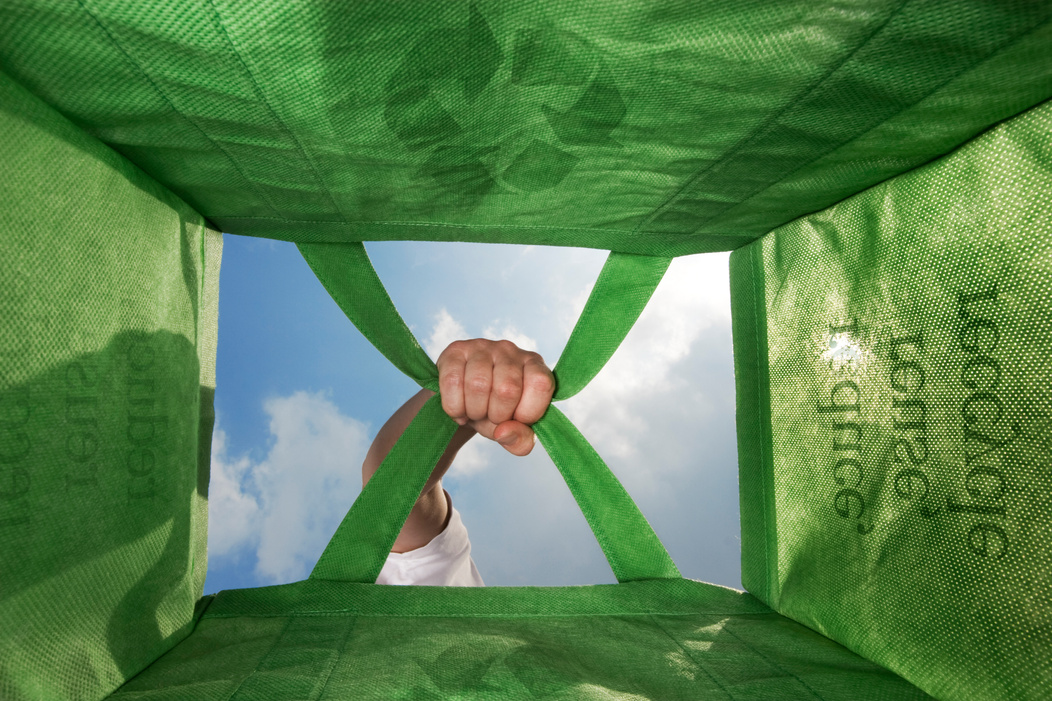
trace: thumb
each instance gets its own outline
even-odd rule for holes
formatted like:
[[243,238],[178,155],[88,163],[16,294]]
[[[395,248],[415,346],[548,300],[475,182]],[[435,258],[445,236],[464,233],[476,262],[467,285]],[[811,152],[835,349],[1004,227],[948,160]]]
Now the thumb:
[[528,425],[514,420],[509,420],[497,425],[492,436],[505,450],[517,456],[525,456],[531,452],[535,443],[535,433]]

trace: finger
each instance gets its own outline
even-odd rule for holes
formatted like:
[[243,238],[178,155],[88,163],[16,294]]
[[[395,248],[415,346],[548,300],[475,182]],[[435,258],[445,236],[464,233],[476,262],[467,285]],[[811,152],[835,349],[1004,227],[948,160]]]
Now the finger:
[[534,354],[524,363],[523,370],[522,395],[513,417],[517,421],[527,424],[532,424],[539,420],[544,414],[551,401],[555,388],[554,376],[540,357]]
[[470,420],[479,420],[487,417],[493,377],[493,360],[490,354],[482,352],[474,352],[467,359],[464,381],[464,396],[466,415]]
[[439,370],[439,386],[443,410],[453,419],[462,425],[467,421],[464,392],[467,357],[455,344],[451,344],[440,356],[437,362]]
[[499,424],[495,424],[487,419],[483,419],[476,421],[471,421],[467,424],[483,437],[496,442],[514,455],[521,456],[530,454],[536,441],[534,430],[524,424],[513,420]]
[[475,421],[468,421],[467,426],[475,430],[477,434],[489,440],[497,441],[494,436],[497,425],[491,422],[487,418]]
[[505,421],[496,426],[494,430],[494,439],[506,450],[516,456],[524,456],[530,453],[535,445],[535,433],[528,425],[515,421]]
[[498,358],[493,370],[493,381],[489,403],[488,414],[488,419],[498,425],[512,418],[521,398],[523,386],[523,368],[520,360],[516,363],[516,359]]

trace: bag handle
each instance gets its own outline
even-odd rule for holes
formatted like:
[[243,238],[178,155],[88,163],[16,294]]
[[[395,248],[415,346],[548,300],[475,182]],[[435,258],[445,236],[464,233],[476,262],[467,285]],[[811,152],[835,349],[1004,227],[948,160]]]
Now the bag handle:
[[[311,573],[310,578],[374,583],[394,542],[430,474],[458,425],[442,412],[440,398],[436,395],[421,409],[352,506]],[[569,420],[553,405],[533,428],[560,471],[589,524],[619,582],[681,577],[661,542],[616,477]],[[572,396],[591,380],[618,347],[650,297],[672,259],[611,253],[557,365],[556,400]],[[419,385],[437,391],[437,370],[399,315],[374,270],[361,243],[298,244],[303,256],[337,303],[374,346]]]
[[438,392],[438,371],[436,365],[427,355],[398,312],[374,269],[363,244],[359,242],[345,243],[329,243],[297,244],[300,252],[332,298],[351,321],[374,346],[400,370],[422,387]]
[[310,575],[310,579],[319,579],[374,583],[397,537],[434,467],[458,427],[442,410],[440,395],[436,394],[424,405],[393,447],[353,504],[327,545]]
[[633,326],[671,263],[671,258],[611,252],[553,371],[558,381],[553,401],[563,400],[574,396],[590,382],[606,364]]

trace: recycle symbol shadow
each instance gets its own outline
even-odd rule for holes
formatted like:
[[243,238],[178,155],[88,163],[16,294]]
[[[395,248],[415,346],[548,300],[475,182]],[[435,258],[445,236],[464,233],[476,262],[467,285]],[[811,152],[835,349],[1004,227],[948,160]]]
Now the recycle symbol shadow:
[[[537,192],[553,188],[567,177],[581,159],[571,151],[586,147],[622,147],[609,135],[621,124],[628,109],[599,53],[568,32],[536,27],[520,29],[514,35],[510,87],[521,92],[540,86],[549,88],[546,94],[573,91],[579,95],[569,108],[561,111],[543,103],[538,108],[557,145],[548,138],[532,138],[505,167],[492,165],[502,160],[500,151],[516,141],[507,134],[481,140],[469,129],[477,99],[490,84],[506,58],[491,29],[474,4],[465,25],[430,29],[412,45],[386,83],[385,122],[409,151],[418,153],[422,160],[412,178],[430,178],[438,185],[439,199],[447,199],[463,211],[472,211],[494,190]],[[438,95],[462,97],[462,108],[447,109]],[[514,105],[514,91],[510,97],[518,116],[505,120],[521,128],[522,103]],[[505,125],[498,119],[488,123]]]

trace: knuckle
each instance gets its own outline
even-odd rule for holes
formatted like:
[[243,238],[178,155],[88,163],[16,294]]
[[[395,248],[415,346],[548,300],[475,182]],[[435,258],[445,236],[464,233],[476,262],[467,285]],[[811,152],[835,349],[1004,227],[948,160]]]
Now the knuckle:
[[464,383],[463,373],[458,370],[452,370],[442,374],[440,378],[440,386],[445,388],[448,390],[456,390],[462,388]]
[[477,394],[488,394],[490,390],[490,379],[483,377],[474,377],[467,382],[467,391]]
[[463,354],[465,341],[456,340],[452,342],[443,350],[439,356],[439,359],[447,358],[453,355],[459,355]]
[[493,390],[498,399],[510,402],[517,401],[521,395],[521,386],[513,381],[502,381]]
[[554,381],[550,374],[544,373],[546,374],[540,374],[529,379],[529,387],[533,390],[545,394],[551,394],[554,390]]

